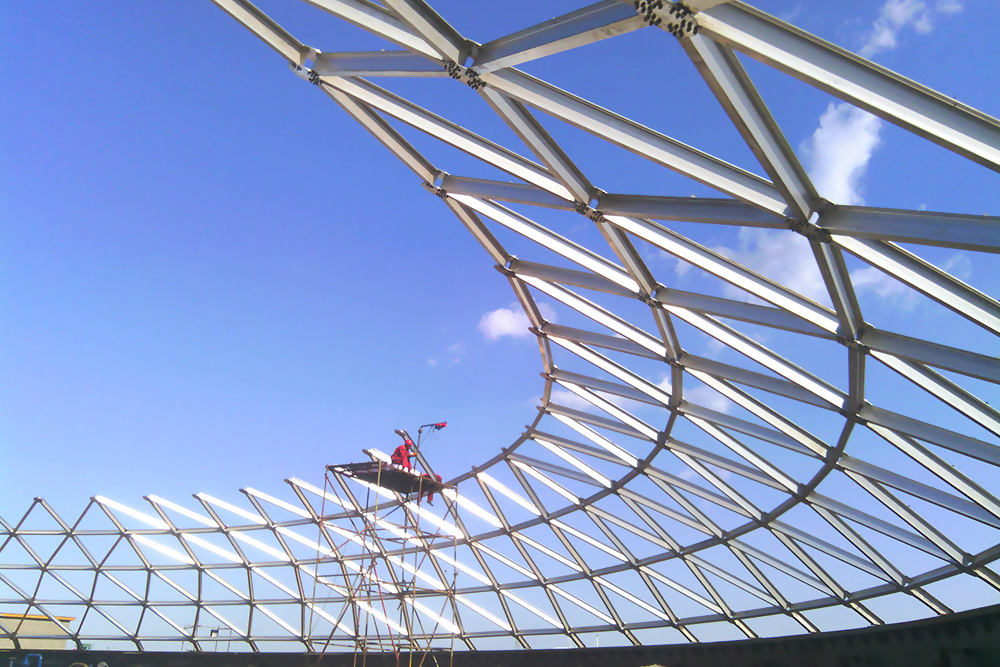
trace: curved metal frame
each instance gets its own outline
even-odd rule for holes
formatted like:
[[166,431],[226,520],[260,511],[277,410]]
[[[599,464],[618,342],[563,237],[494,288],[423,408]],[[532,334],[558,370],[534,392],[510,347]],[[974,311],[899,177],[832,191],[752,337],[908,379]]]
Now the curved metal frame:
[[[398,45],[402,50],[328,54],[302,44],[245,0],[214,0],[369,131],[446,204],[506,276],[538,340],[545,388],[539,414],[511,446],[461,478],[461,494],[448,492],[443,515],[390,494],[390,499],[460,539],[463,557],[455,560],[415,535],[400,548],[354,540],[352,548],[378,553],[392,572],[414,550],[429,550],[428,569],[414,574],[451,601],[452,617],[435,619],[472,649],[479,638],[506,637],[528,648],[531,636],[562,635],[581,647],[589,634],[611,632],[637,645],[642,630],[672,628],[694,642],[697,628],[721,621],[754,638],[757,618],[789,617],[810,633],[822,630],[810,612],[833,606],[851,611],[864,623],[882,623],[869,601],[901,593],[939,615],[951,610],[929,590],[939,580],[966,574],[1000,591],[1000,577],[990,566],[1000,555],[1000,501],[992,492],[1000,459],[1000,413],[940,372],[1000,384],[999,358],[878,329],[864,320],[847,263],[860,260],[994,335],[1000,334],[1000,303],[899,245],[903,243],[1000,253],[1000,218],[835,205],[820,198],[736,54],[758,60],[995,171],[1000,170],[1000,122],[741,3],[716,0],[601,2],[481,46],[463,37],[421,0],[309,0],[310,4]],[[150,496],[154,516],[98,496],[72,526],[39,498],[18,525],[3,523],[4,548],[18,545],[31,557],[19,566],[0,561],[0,581],[9,591],[0,604],[46,614],[77,644],[94,639],[125,639],[141,650],[149,642],[181,641],[202,649],[205,618],[215,619],[255,651],[270,642],[295,642],[315,651],[331,633],[358,639],[358,629],[345,625],[343,608],[360,602],[318,570],[329,558],[346,567],[365,555],[336,547],[350,518],[368,511],[356,501],[324,516],[316,504],[335,501],[320,488],[288,479],[297,504],[245,489],[251,511],[199,493],[200,512]],[[527,61],[640,29],[661,29],[677,39],[766,172],[764,179],[515,69]],[[532,114],[535,109],[721,192],[729,198],[710,199],[606,193],[593,185]],[[819,304],[669,228],[670,221],[740,226],[799,236],[822,274],[830,305]],[[474,90],[529,148],[536,162],[376,86],[364,77],[451,77]],[[868,360],[875,361],[954,410],[961,431],[875,406],[865,399]],[[847,357],[848,383],[841,389],[738,329],[748,324],[822,341]],[[438,169],[393,127],[393,120],[409,125],[520,180],[514,183],[458,176]],[[657,280],[639,249],[646,244],[742,291],[746,300],[676,290]],[[598,227],[608,258],[526,216],[579,213]],[[740,356],[740,364],[698,356],[683,349],[681,328],[709,336]],[[858,433],[879,438],[913,468],[893,470],[865,459]],[[557,260],[555,264],[518,259],[493,234],[502,227]],[[741,416],[699,405],[684,390],[694,380],[723,396]],[[591,330],[562,325],[543,316],[540,299],[595,325]],[[809,431],[816,409],[838,423],[839,435],[828,442]],[[648,330],[616,313],[628,299],[649,308]],[[73,606],[86,610],[76,628],[61,625],[55,614]],[[50,556],[31,549],[32,541],[46,535],[60,540]],[[456,568],[474,583],[447,590],[446,568]],[[108,555],[90,553],[87,540],[114,539]],[[233,595],[222,599],[201,594],[210,579]],[[93,577],[89,593],[67,579],[69,571]],[[62,564],[60,550],[76,546],[85,561]],[[253,586],[265,580],[284,597],[260,597]],[[85,626],[88,615],[112,630],[97,635]],[[118,600],[97,596],[99,582],[114,586]],[[26,571],[38,578],[33,591],[14,580]],[[174,580],[177,570],[195,573],[195,587]],[[0,618],[0,636],[17,638],[17,628]],[[152,585],[169,585],[174,599],[157,598]],[[193,615],[193,629],[176,620],[177,609]],[[45,589],[54,582],[72,595],[59,598]],[[558,403],[555,389],[587,409]],[[654,411],[666,426],[652,427],[643,416]],[[982,535],[970,539],[965,522],[981,526]],[[140,588],[123,581],[125,573],[145,580]],[[40,515],[54,526],[32,527]],[[226,617],[236,607],[246,622]],[[96,513],[106,525],[89,529]],[[592,552],[615,562],[598,565]]]

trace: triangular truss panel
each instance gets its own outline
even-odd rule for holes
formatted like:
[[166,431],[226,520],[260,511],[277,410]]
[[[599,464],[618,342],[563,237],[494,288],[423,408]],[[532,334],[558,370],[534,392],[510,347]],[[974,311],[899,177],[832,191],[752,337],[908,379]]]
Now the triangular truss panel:
[[[998,600],[1000,544],[1000,415],[998,410],[1000,306],[986,278],[1000,248],[1000,217],[842,205],[822,199],[764,99],[777,77],[791,77],[815,99],[837,98],[983,169],[1000,172],[1000,121],[742,3],[723,0],[605,0],[496,39],[475,43],[422,0],[313,0],[288,3],[291,29],[319,15],[371,51],[323,51],[327,44],[306,45],[247,0],[213,0],[406,165],[485,251],[483,266],[503,273],[537,337],[544,385],[538,416],[514,442],[480,467],[447,483],[436,508],[370,480],[336,475],[323,487],[293,478],[281,498],[248,487],[238,504],[201,493],[184,505],[152,495],[140,506],[97,496],[77,520],[66,520],[40,499],[22,516],[0,520],[0,612],[49,616],[77,649],[96,638],[140,650],[170,641],[186,649],[287,650],[543,647],[716,640],[825,631],[932,615]],[[618,111],[590,101],[581,72],[557,79],[581,86],[565,91],[541,75],[630,40],[636,66],[671,67],[699,99],[720,105],[705,117],[725,124],[714,138],[743,163],[739,167],[680,140],[666,104],[670,91],[653,91],[656,108],[641,107],[645,125],[626,116],[649,91],[633,91]],[[4,616],[0,636],[18,641],[17,625]],[[901,311],[898,318],[881,309],[883,296]],[[970,261],[987,267],[970,282]]]

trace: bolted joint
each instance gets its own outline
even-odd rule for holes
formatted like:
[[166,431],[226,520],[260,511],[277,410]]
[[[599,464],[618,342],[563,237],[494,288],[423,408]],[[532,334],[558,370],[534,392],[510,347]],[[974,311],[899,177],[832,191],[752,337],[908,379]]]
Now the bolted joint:
[[443,200],[448,198],[448,194],[443,188],[439,187],[427,182],[422,182],[423,187]]
[[854,337],[838,334],[833,338],[839,343],[850,349],[858,350],[866,354],[870,353],[870,348],[862,343]]
[[300,65],[293,63],[289,63],[289,67],[296,75],[314,85],[319,85],[321,81],[320,77],[315,71]]
[[831,236],[829,231],[818,226],[813,223],[794,218],[788,218],[787,223],[789,229],[805,237],[810,240],[815,240],[822,243],[831,243]]
[[481,78],[478,72],[470,67],[464,67],[452,61],[449,61],[444,64],[444,69],[448,76],[464,83],[474,90],[479,90],[487,85]]
[[585,216],[592,221],[598,223],[604,222],[605,218],[603,213],[596,209],[591,207],[585,203],[578,201],[574,203],[574,210],[578,213]]
[[645,23],[653,27],[662,26],[665,30],[679,39],[685,36],[696,35],[699,31],[699,26],[694,17],[694,12],[682,2],[665,3],[669,4],[664,12],[665,4],[664,0],[635,0],[633,4]]
[[517,276],[514,270],[508,266],[507,266],[497,264],[493,266],[498,272],[509,278],[513,278]]
[[659,307],[660,303],[651,295],[644,292],[640,291],[638,295],[638,300],[648,306],[653,307]]
[[478,90],[486,86],[486,84],[481,78],[478,72],[477,72],[470,67],[465,69],[466,79],[466,83],[474,90]]

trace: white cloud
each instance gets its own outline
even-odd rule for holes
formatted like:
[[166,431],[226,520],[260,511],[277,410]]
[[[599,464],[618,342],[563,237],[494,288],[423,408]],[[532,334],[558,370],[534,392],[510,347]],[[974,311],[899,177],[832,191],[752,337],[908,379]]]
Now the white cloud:
[[[704,481],[704,477],[692,468],[686,467],[678,473],[678,476],[685,480],[695,482],[700,482]],[[727,470],[715,468],[708,466],[713,474],[724,481],[732,479],[732,473]],[[705,499],[698,499],[694,503],[703,509],[717,508],[717,505]]]
[[935,9],[939,12],[945,14],[952,14],[960,12],[963,10],[963,5],[961,0],[939,0],[936,2]]
[[427,363],[428,367],[435,367],[444,360],[449,366],[453,366],[462,362],[465,357],[465,346],[460,342],[456,342],[451,344],[444,350],[443,354],[433,357],[428,358]]
[[881,121],[873,115],[845,103],[837,104],[830,103],[819,120],[819,126],[802,147],[810,176],[819,194],[833,203],[845,205],[859,205],[864,203],[861,182],[873,154],[880,144]]
[[883,299],[891,301],[903,310],[911,310],[916,306],[919,300],[918,295],[906,285],[898,280],[874,267],[868,267],[852,271],[850,275],[855,291],[859,294],[872,293]]
[[972,262],[970,256],[965,253],[957,253],[949,258],[942,267],[946,271],[957,278],[964,281],[971,277],[972,271]]
[[[881,121],[868,113],[844,103],[836,104],[831,103],[820,118],[819,127],[803,146],[811,179],[822,196],[837,204],[852,205],[863,204],[861,181],[873,154],[880,144]],[[923,0],[886,0],[859,50],[862,56],[869,57],[897,47],[899,32],[912,28],[918,35],[932,32],[936,18],[961,11],[963,3],[959,0],[938,0],[933,7]]]
[[[881,121],[873,115],[845,103],[830,103],[820,118],[818,128],[800,147],[811,179],[820,195],[834,203],[844,205],[864,205],[863,180],[869,163],[880,144]],[[744,228],[740,230],[737,248],[717,248],[720,252],[753,270],[815,301],[829,304],[829,298],[819,270],[806,240],[793,232]],[[938,14],[954,14],[962,9],[960,0],[939,0],[932,9],[924,0],[886,0],[864,41],[859,53],[867,57],[895,47],[900,30],[911,28],[920,35],[930,32]],[[894,281],[875,269],[856,272],[864,289],[870,289],[880,295],[895,296],[899,293]],[[745,292],[727,285],[724,292],[728,297],[751,300]]]
[[449,364],[454,365],[460,363],[464,357],[464,346],[460,343],[454,343],[449,345],[445,352],[449,362]]
[[488,340],[496,340],[504,336],[525,337],[532,334],[528,330],[530,323],[523,311],[505,308],[501,308],[482,315],[478,328]]
[[678,279],[682,278],[690,269],[693,265],[676,257],[673,255],[660,249],[658,257],[663,261],[674,264],[674,270],[675,274]]
[[933,29],[939,14],[948,15],[960,12],[963,8],[961,0],[938,0],[932,8],[923,0],[887,0],[880,10],[880,14],[874,22],[871,31],[866,35],[859,52],[862,56],[871,57],[882,51],[893,49],[897,46],[899,33],[906,29],[912,28],[917,34],[929,34]]
[[[689,401],[719,412],[728,413],[730,408],[734,405],[731,401],[721,394],[708,386],[700,383],[684,391],[684,398]],[[672,393],[672,387],[669,375],[656,385],[668,393]]]
[[[493,341],[505,336],[518,337],[529,337],[533,334],[528,330],[531,325],[527,316],[521,308],[519,304],[515,302],[508,307],[491,311],[483,315],[478,325],[480,331],[488,341]],[[549,304],[538,301],[537,306],[545,319],[552,322],[556,321],[555,313]]]
[[[858,294],[872,293],[881,298],[892,301],[900,308],[907,311],[912,310],[920,301],[919,294],[908,286],[890,275],[874,267],[867,267],[850,272],[850,276],[855,290]],[[948,258],[940,268],[961,280],[966,280],[972,275],[972,261],[966,253],[956,253]]]
[[593,409],[594,406],[583,398],[574,393],[562,388],[554,388],[549,396],[551,401],[560,405],[574,409],[581,410]]
[[718,412],[728,413],[734,404],[727,398],[707,385],[698,385],[691,389],[684,392],[685,398],[691,402]]
[[[715,250],[752,270],[781,284],[809,298],[824,303],[828,302],[825,285],[807,240],[794,232],[751,228],[741,228],[738,233],[737,248],[719,247]],[[730,298],[748,301],[753,298],[746,292],[727,283],[723,288],[724,294]],[[713,345],[713,351],[719,350]]]
[[[810,176],[821,196],[836,204],[859,205],[864,203],[861,182],[871,158],[880,143],[879,131],[882,122],[874,116],[845,103],[835,104],[831,103],[820,118],[818,128],[801,146]],[[742,227],[738,233],[737,248],[716,247],[720,253],[814,301],[830,304],[826,287],[807,240],[795,232]],[[750,300],[750,296],[744,291],[727,284],[723,293],[730,298]]]
[[[601,412],[599,408],[577,394],[562,388],[554,388],[550,395],[551,401],[564,406],[583,411],[592,412]],[[626,398],[604,392],[594,391],[597,395],[612,404],[632,414],[648,406],[643,403]]]

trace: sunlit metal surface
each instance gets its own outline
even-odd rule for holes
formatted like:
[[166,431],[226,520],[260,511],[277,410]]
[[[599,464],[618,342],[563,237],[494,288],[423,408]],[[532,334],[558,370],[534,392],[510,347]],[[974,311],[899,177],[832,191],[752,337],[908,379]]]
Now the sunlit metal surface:
[[[815,632],[857,624],[880,624],[879,600],[932,615],[953,611],[934,587],[971,585],[1000,600],[998,482],[1000,415],[976,389],[1000,383],[1000,303],[914,252],[913,246],[1000,253],[1000,218],[836,205],[821,199],[741,62],[753,58],[992,170],[1000,170],[1000,122],[739,2],[602,2],[480,46],[459,33],[421,0],[312,0],[310,4],[386,40],[384,51],[332,54],[304,45],[247,1],[214,0],[380,141],[441,199],[485,250],[484,271],[495,264],[507,278],[539,342],[545,391],[538,416],[510,447],[461,478],[437,508],[406,506],[451,539],[444,548],[418,534],[391,544],[346,539],[351,520],[371,511],[292,478],[287,499],[246,489],[242,507],[200,493],[193,508],[151,496],[142,511],[98,496],[78,520],[66,521],[39,499],[21,521],[3,523],[0,611],[46,615],[62,626],[70,643],[121,640],[136,648],[206,649],[211,625],[245,649],[321,650],[328,639],[361,639],[345,608],[363,604],[321,570],[329,563],[348,565],[375,554],[394,575],[421,579],[425,608],[446,609],[434,637],[406,627],[416,641],[457,637],[467,647],[535,646],[647,643]],[[678,41],[756,158],[764,175],[753,174],[516,69],[533,60],[643,29]],[[718,199],[605,192],[573,162],[574,147],[555,141],[536,115],[567,124],[719,191]],[[921,294],[947,317],[982,328],[988,343],[965,346],[935,332],[886,331],[868,322],[855,292],[852,266],[874,267],[900,288]],[[786,239],[782,252],[799,253],[821,274],[826,294],[816,300],[691,238],[672,223],[736,226]],[[524,143],[506,148],[366,80],[399,77],[450,77],[486,102]],[[507,182],[448,172],[401,135],[397,125],[405,124],[518,180]],[[697,293],[673,288],[673,271],[649,261],[657,253],[700,272],[718,288]],[[874,382],[883,400],[897,386],[920,397],[902,412],[877,404]],[[406,555],[429,552],[418,572],[404,570]],[[0,618],[0,637],[17,637],[17,627]],[[393,624],[383,611],[363,609],[376,623]],[[600,235],[577,234],[578,224],[596,227]]]

